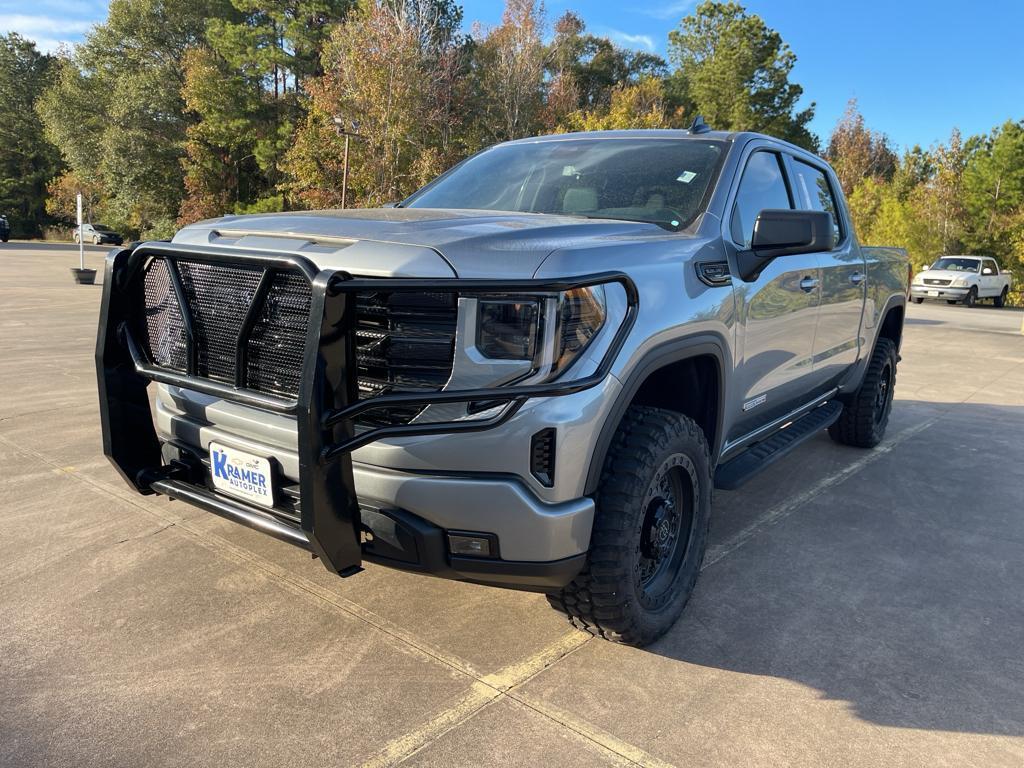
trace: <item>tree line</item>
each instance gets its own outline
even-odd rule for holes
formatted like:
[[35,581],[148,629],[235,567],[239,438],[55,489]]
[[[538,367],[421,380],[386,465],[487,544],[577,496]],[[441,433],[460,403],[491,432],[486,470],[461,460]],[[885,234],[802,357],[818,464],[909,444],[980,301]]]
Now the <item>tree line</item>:
[[[462,158],[492,143],[540,133],[621,128],[687,127],[697,113],[717,129],[763,131],[828,156],[840,175],[862,242],[906,246],[918,267],[943,252],[983,252],[1024,267],[1024,122],[1007,122],[984,135],[963,139],[955,129],[947,142],[925,149],[916,146],[897,156],[885,135],[868,128],[853,103],[824,144],[808,129],[816,106],[798,107],[804,90],[790,78],[797,56],[774,29],[736,2],[704,1],[668,32],[668,58],[621,48],[607,38],[589,33],[582,18],[571,10],[550,23],[539,0],[507,0],[501,23],[464,32],[462,10],[454,0],[111,0],[107,19],[71,50],[50,56],[15,34],[0,37],[0,210],[7,213],[18,236],[38,236],[47,225],[72,222],[75,194],[83,192],[88,216],[139,238],[161,238],[200,218],[239,213],[339,206],[345,185],[348,205],[370,206],[400,199]],[[348,178],[343,167],[347,132],[350,156]]]

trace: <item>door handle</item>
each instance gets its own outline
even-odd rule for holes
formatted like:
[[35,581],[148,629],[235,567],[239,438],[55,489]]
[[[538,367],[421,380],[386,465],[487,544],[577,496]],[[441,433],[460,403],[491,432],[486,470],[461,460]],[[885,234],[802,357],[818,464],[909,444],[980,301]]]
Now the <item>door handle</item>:
[[866,279],[866,275],[863,273],[857,272],[850,275],[850,282],[854,285],[860,285]]
[[819,283],[818,278],[808,277],[804,277],[800,282],[799,287],[806,292],[810,292],[816,289]]

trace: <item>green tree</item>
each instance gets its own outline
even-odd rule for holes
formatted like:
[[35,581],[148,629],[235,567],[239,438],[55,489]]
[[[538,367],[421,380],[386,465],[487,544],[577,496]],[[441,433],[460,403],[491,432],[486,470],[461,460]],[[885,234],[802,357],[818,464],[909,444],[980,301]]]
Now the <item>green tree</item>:
[[181,91],[185,76],[181,63],[186,51],[203,42],[208,21],[229,12],[228,0],[111,0],[107,21],[96,26],[62,65],[60,75],[41,100],[39,108],[49,135],[79,179],[102,188],[101,216],[117,227],[146,236],[165,236],[172,231],[184,190],[182,166],[186,131],[191,119],[185,112]]
[[46,184],[59,168],[60,158],[56,149],[45,137],[41,121],[35,109],[35,102],[55,75],[55,59],[39,53],[34,43],[14,34],[0,35],[0,214],[6,214],[15,236],[38,236],[46,219]]
[[255,204],[263,208],[288,206],[278,187],[283,180],[281,164],[305,111],[305,82],[322,74],[321,50],[333,27],[344,20],[355,4],[353,0],[231,0],[233,12],[209,20],[204,50],[187,58],[184,96],[189,112],[196,116],[196,125],[190,130],[185,164],[188,198],[182,208],[181,223],[233,209],[242,210]]
[[977,137],[968,156],[963,175],[964,204],[969,221],[965,239],[972,249],[1004,256],[1010,253],[1015,232],[1012,225],[1024,208],[1024,122],[1008,121],[987,136]]
[[764,132],[813,150],[817,149],[818,141],[807,126],[814,115],[815,104],[797,112],[797,105],[803,93],[802,87],[790,81],[789,76],[797,57],[776,31],[769,28],[759,16],[747,13],[743,6],[733,2],[724,3],[707,0],[681,21],[680,29],[669,32],[669,56],[677,68],[670,77],[670,93],[686,114],[702,114],[713,128],[728,130],[747,130]]
[[617,46],[608,38],[587,34],[584,21],[575,13],[569,10],[554,23],[554,36],[545,53],[546,70],[552,79],[570,79],[574,83],[577,100],[575,109],[592,110],[610,106],[613,90],[637,84],[641,80],[654,77],[661,78],[666,74],[666,63],[660,56],[644,52],[628,50]]

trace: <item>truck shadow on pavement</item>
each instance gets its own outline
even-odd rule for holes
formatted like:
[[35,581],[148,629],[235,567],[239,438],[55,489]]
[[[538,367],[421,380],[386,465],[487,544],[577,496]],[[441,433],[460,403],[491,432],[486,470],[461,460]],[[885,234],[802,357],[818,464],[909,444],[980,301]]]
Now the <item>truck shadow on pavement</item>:
[[[1024,735],[1024,436],[1024,407],[966,404],[949,406],[915,403],[932,410],[933,423],[790,512],[705,569],[685,614],[673,630],[648,650],[663,657],[739,673],[787,679],[818,690],[824,698],[844,701],[864,720],[884,726],[1018,736]],[[808,488],[864,453],[834,445],[823,435],[763,474],[759,484],[772,482],[771,474],[803,473]],[[748,527],[764,512],[753,483],[746,490],[716,494],[716,509],[751,516],[739,524]]]

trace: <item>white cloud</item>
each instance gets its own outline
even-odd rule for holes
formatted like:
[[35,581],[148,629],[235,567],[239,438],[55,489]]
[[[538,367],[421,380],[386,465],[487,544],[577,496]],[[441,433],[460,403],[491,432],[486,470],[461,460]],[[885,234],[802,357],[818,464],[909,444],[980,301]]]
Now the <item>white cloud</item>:
[[631,34],[612,29],[607,31],[607,36],[616,43],[626,47],[634,48],[643,47],[651,51],[655,50],[655,44],[653,39],[650,35],[640,34]]
[[0,33],[16,33],[35,42],[40,50],[50,53],[57,51],[62,45],[67,46],[80,41],[94,24],[102,22],[106,15],[106,2],[83,2],[79,0],[34,0],[31,7],[36,13],[25,13],[26,3],[20,0],[13,2],[0,0]]
[[76,37],[88,31],[95,22],[87,20],[67,19],[59,19],[44,15],[10,14],[0,14],[0,29],[18,33],[25,37],[47,36],[54,37]]
[[675,2],[671,2],[665,5],[643,9],[641,12],[646,15],[661,20],[679,20],[696,5],[696,0],[678,0]]

